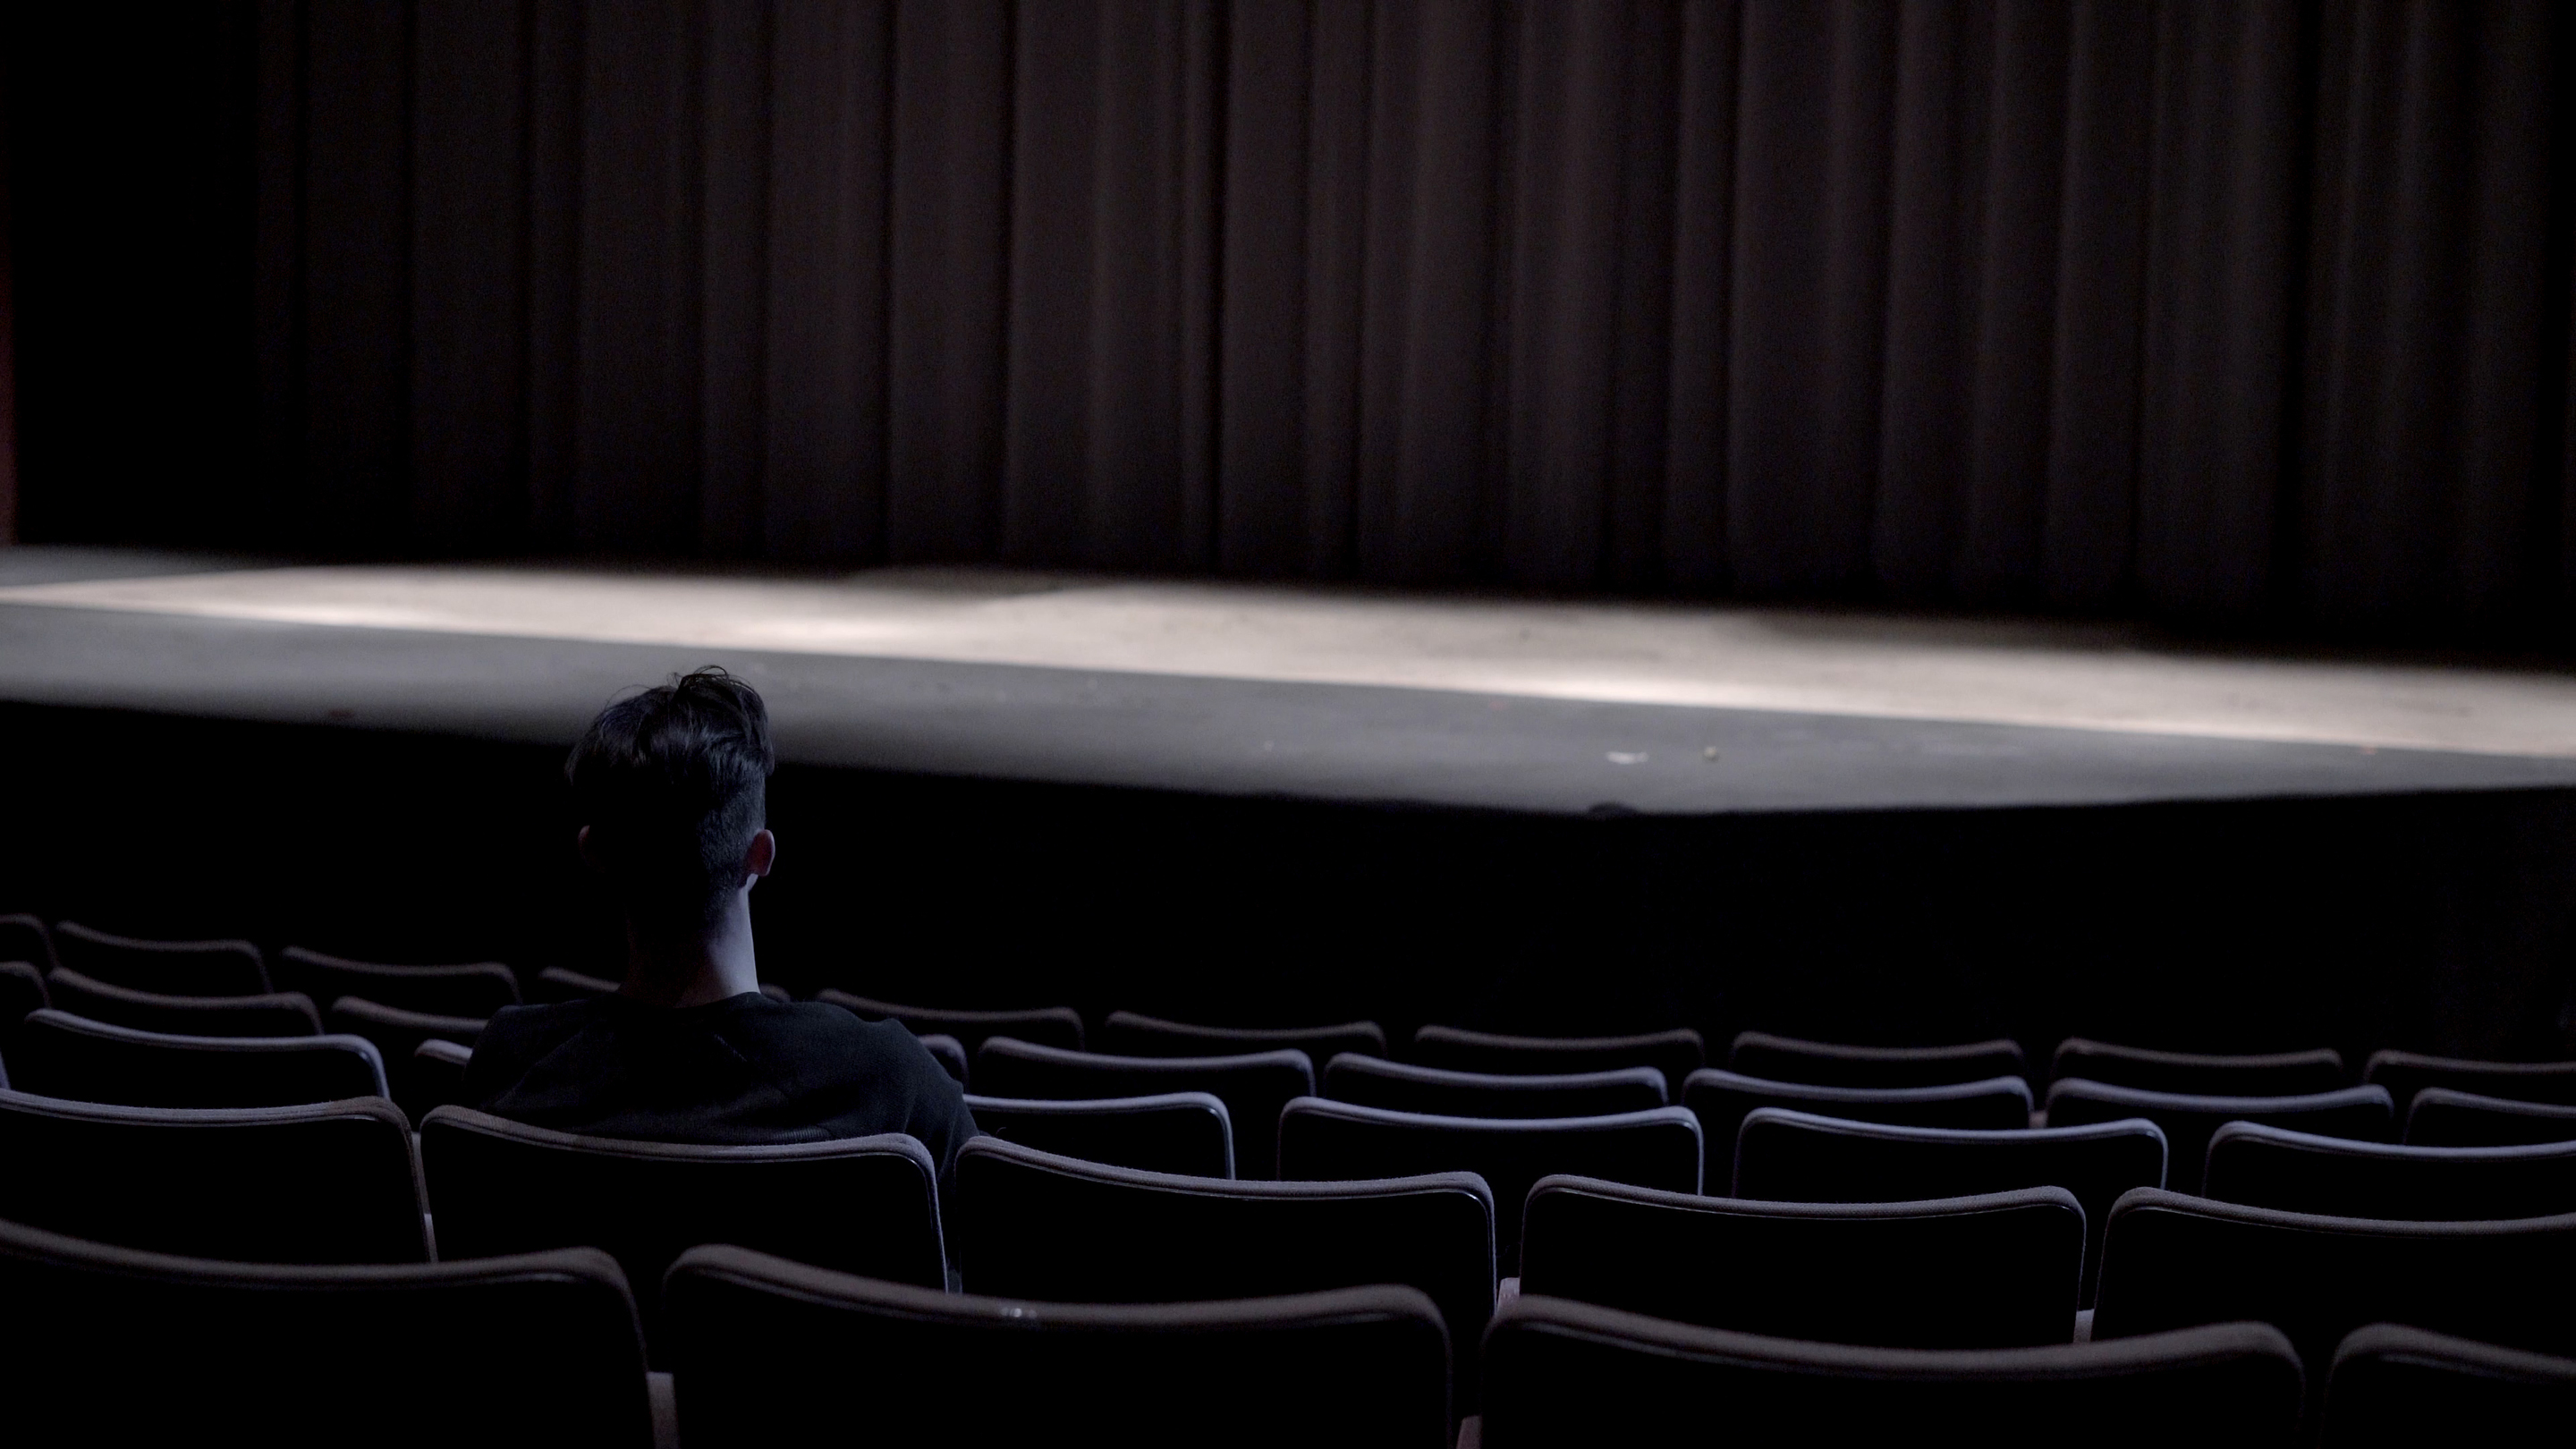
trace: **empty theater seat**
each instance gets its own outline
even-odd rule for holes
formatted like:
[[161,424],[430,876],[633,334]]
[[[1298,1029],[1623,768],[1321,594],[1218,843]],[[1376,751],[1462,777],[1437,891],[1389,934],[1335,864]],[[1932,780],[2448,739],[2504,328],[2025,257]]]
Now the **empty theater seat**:
[[936,1166],[918,1141],[894,1134],[820,1142],[734,1146],[667,1144],[592,1137],[541,1129],[453,1106],[433,1110],[421,1127],[421,1150],[442,1257],[487,1256],[579,1245],[604,1247],[623,1264],[652,1329],[663,1271],[688,1247],[722,1241],[778,1252],[804,1262],[937,1287],[946,1280],[935,1190]]
[[1764,1080],[1830,1086],[1874,1088],[1928,1087],[2027,1075],[2024,1056],[2017,1043],[2000,1039],[1966,1044],[1900,1048],[1874,1047],[1816,1042],[1748,1030],[1733,1038],[1725,1069],[1741,1075]]
[[428,1111],[444,1105],[474,1105],[465,1099],[463,1087],[465,1073],[473,1054],[470,1047],[447,1040],[427,1039],[415,1046],[409,1064],[409,1083],[416,1109],[410,1114],[416,1122],[425,1116]]
[[2499,1146],[2576,1140],[2576,1107],[2516,1101],[2441,1088],[2424,1088],[2415,1093],[2407,1114],[2404,1141],[2410,1144],[2445,1146]]
[[965,1100],[978,1128],[993,1137],[1041,1151],[1091,1162],[1145,1171],[1229,1179],[1237,1176],[1230,1118],[1223,1101],[1206,1092],[1177,1092],[1126,1098],[1052,1100],[992,1098],[969,1093]]
[[2507,1147],[2404,1146],[2324,1137],[2239,1121],[2219,1128],[2209,1147],[2204,1195],[2219,1200],[2314,1214],[2427,1221],[2527,1217],[2576,1212],[2576,1142]]
[[682,1442],[694,1449],[813,1442],[815,1426],[863,1424],[870,1443],[998,1445],[1101,1441],[1152,1449],[1220,1444],[1286,1448],[1328,1444],[1373,1449],[1444,1449],[1449,1442],[1448,1357],[1439,1310],[1419,1290],[1389,1285],[1232,1302],[1137,1305],[1057,1304],[957,1295],[859,1278],[728,1246],[694,1248],[675,1265],[666,1288]]
[[528,984],[527,995],[530,1003],[555,1003],[616,994],[620,988],[620,982],[592,976],[559,967],[541,969]]
[[55,972],[47,983],[50,1003],[58,1009],[96,1021],[167,1034],[207,1036],[313,1036],[321,1033],[321,1021],[312,1001],[298,991],[239,997],[173,996],[132,990],[93,980],[66,967]]
[[2251,1121],[2324,1135],[2385,1142],[2395,1136],[2391,1105],[2385,1089],[2369,1085],[2297,1097],[2207,1097],[2155,1092],[2067,1078],[2052,1084],[2046,1100],[2046,1120],[2050,1126],[2076,1126],[2133,1118],[2151,1119],[2163,1130],[2169,1147],[2167,1181],[2176,1191],[2198,1192],[2211,1135],[2227,1121]]
[[0,1362],[11,1380],[5,1431],[12,1448],[247,1441],[283,1449],[342,1449],[354,1443],[424,1449],[470,1445],[502,1449],[647,1449],[656,1441],[635,1312],[615,1262],[595,1250],[410,1265],[318,1266],[229,1263],[107,1246],[0,1222]]
[[408,966],[360,962],[291,946],[277,956],[274,973],[283,987],[301,991],[325,1005],[349,995],[402,1010],[444,1017],[485,1019],[500,1008],[521,1003],[519,982],[508,966],[495,962],[454,965]]
[[292,1038],[221,1038],[160,1034],[106,1024],[50,1009],[33,1013],[21,1027],[6,1063],[10,1084],[20,1091],[72,1100],[130,1105],[198,1108],[290,1105],[389,1095],[382,1060],[374,1046],[362,1038],[342,1035]]
[[2438,1057],[2396,1050],[2375,1051],[2364,1067],[2364,1081],[2389,1089],[2402,1119],[2416,1092],[2435,1087],[2492,1097],[2564,1106],[2576,1104],[2576,1061],[2521,1063]]
[[2329,1048],[2259,1055],[2212,1055],[2154,1050],[2070,1037],[2059,1045],[2051,1063],[2050,1079],[2074,1078],[2168,1093],[2220,1096],[2306,1095],[2334,1091],[2350,1084],[2341,1054]]
[[1517,1273],[1522,1203],[1535,1182],[1551,1174],[1571,1174],[1681,1192],[1698,1191],[1701,1146],[1696,1118],[1675,1106],[1597,1118],[1497,1119],[1417,1115],[1309,1097],[1290,1103],[1280,1118],[1280,1177],[1294,1181],[1382,1179],[1445,1172],[1472,1172],[1486,1180],[1497,1209],[1497,1252],[1503,1274]]
[[1494,1449],[1589,1444],[1725,1443],[1846,1445],[2079,1443],[2090,1446],[2223,1446],[2227,1449],[2285,1449],[2301,1414],[2301,1365],[2279,1331],[2254,1321],[2216,1325],[2127,1342],[1968,1350],[1856,1347],[1768,1337],[1675,1323],[1551,1297],[1525,1296],[1501,1308],[1488,1335],[1482,1444]]
[[1990,1130],[2027,1129],[2033,1100],[2027,1082],[2017,1076],[1918,1088],[1854,1088],[1768,1081],[1716,1069],[1701,1069],[1684,1082],[1680,1102],[1700,1119],[1707,1156],[1704,1178],[1711,1186],[1731,1183],[1737,1135],[1745,1114],[1764,1106],[1886,1124]]
[[964,1288],[975,1294],[1065,1302],[1173,1302],[1246,1298],[1396,1282],[1421,1290],[1441,1309],[1454,1348],[1462,1413],[1473,1411],[1475,1350],[1495,1297],[1494,1203],[1485,1182],[1469,1172],[1350,1182],[1227,1182],[1122,1169],[1073,1160],[981,1137],[960,1152],[951,1214]]
[[1103,1021],[1090,1046],[1103,1053],[1142,1056],[1214,1056],[1290,1048],[1306,1051],[1312,1061],[1327,1062],[1336,1054],[1347,1053],[1383,1058],[1388,1052],[1384,1029],[1371,1020],[1302,1028],[1222,1028],[1185,1024],[1122,1010],[1112,1012]]
[[387,1068],[394,1100],[418,1121],[437,1103],[414,1075],[414,1050],[425,1040],[443,1040],[471,1048],[486,1024],[484,1020],[446,1017],[407,1011],[354,997],[341,997],[330,1005],[325,1021],[332,1032],[363,1037],[375,1044]]
[[2378,1324],[2355,1330],[2336,1349],[2326,1390],[2322,1444],[2327,1449],[2413,1449],[2432,1444],[2540,1444],[2563,1438],[2576,1417],[2576,1360],[2520,1351],[2398,1325]]
[[430,1257],[423,1221],[425,1207],[408,1124],[390,1102],[375,1097],[307,1106],[197,1110],[98,1105],[0,1091],[0,1218],[118,1246],[210,1258],[277,1263],[420,1262]]
[[52,934],[41,918],[28,914],[0,914],[0,962],[19,961],[32,965],[39,973],[50,972],[59,964],[52,942]]
[[950,1034],[963,1044],[971,1058],[978,1057],[987,1038],[1005,1036],[1039,1045],[1077,1051],[1085,1047],[1081,1016],[1068,1006],[1005,1011],[970,1011],[900,1005],[859,996],[839,989],[825,988],[814,999],[843,1007],[867,1019],[899,1021],[918,1034]]
[[1329,1099],[1423,1114],[1498,1117],[1552,1117],[1608,1115],[1667,1106],[1666,1083],[1660,1070],[1643,1066],[1554,1076],[1460,1072],[1344,1053],[1325,1064],[1320,1094]]
[[15,960],[0,960],[0,1056],[4,1056],[9,1041],[28,1015],[49,1005],[49,999],[44,979],[34,963]]
[[1290,1101],[1314,1091],[1313,1067],[1304,1052],[1288,1049],[1214,1057],[1168,1058],[1128,1057],[1058,1049],[1006,1037],[992,1037],[978,1050],[971,1073],[979,1094],[1011,1098],[1073,1099],[1132,1097],[1203,1091],[1225,1102],[1233,1136],[1235,1176],[1267,1179],[1275,1176],[1280,1111]]
[[2152,1189],[2138,1189],[2114,1207],[2107,1229],[2094,1337],[2108,1339],[2215,1321],[2250,1318],[2280,1326],[2298,1347],[2320,1389],[2336,1343],[2355,1328],[2377,1322],[2397,1322],[2510,1346],[2562,1354],[2576,1347],[2576,1321],[2565,1308],[2576,1287],[2576,1214],[2500,1221],[2418,1223],[2311,1215],[2220,1202]]
[[1685,1028],[1633,1035],[1600,1037],[1536,1037],[1493,1034],[1434,1024],[1420,1027],[1409,1044],[1408,1059],[1422,1065],[1452,1070],[1496,1074],[1562,1075],[1650,1065],[1663,1073],[1668,1102],[1681,1080],[1706,1062],[1705,1042],[1698,1032]]
[[969,1058],[962,1042],[956,1037],[943,1033],[931,1033],[917,1038],[948,1075],[962,1086],[966,1084],[969,1070]]
[[261,953],[255,944],[243,940],[151,941],[114,935],[66,921],[58,924],[52,935],[59,966],[95,980],[135,990],[175,996],[250,996],[267,994],[274,990]]
[[1983,1131],[1868,1124],[1764,1107],[1748,1114],[1739,1133],[1733,1192],[1739,1198],[1799,1202],[1892,1202],[1969,1196],[2039,1186],[2062,1186],[2074,1195],[2086,1214],[2088,1243],[2083,1292],[2088,1303],[2099,1266],[2103,1227],[2112,1206],[2130,1188],[2160,1185],[2167,1169],[2166,1141],[2157,1126],[2142,1118],[2082,1127]]
[[1526,1200],[1520,1291],[1710,1327],[1827,1342],[1922,1348],[1993,1348],[2071,1341],[2085,1240],[2085,1215],[2071,1193],[2055,1186],[1923,1202],[1880,1204],[1788,1204],[1670,1193],[1576,1177],[1552,1176],[1538,1182]]

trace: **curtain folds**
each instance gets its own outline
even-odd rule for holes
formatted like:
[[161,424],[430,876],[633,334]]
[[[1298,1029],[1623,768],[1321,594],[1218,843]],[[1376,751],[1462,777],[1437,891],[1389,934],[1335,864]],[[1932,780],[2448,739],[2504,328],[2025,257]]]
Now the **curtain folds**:
[[2187,620],[2294,622],[2388,638],[2560,630],[2576,588],[2570,374],[2571,22],[2540,0],[1018,0],[264,0],[256,29],[258,486],[282,541],[340,549],[888,561],[993,560],[1067,567],[2050,609],[2138,608]]

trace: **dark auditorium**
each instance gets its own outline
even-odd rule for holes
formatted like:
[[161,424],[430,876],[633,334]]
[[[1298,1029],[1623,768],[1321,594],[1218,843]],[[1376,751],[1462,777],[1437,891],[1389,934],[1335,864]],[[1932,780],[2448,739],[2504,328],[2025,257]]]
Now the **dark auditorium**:
[[0,13],[0,1433],[9,1449],[248,1442],[279,1449],[1595,1449],[2422,1449],[2576,1442],[2576,4],[2546,0],[24,0]]

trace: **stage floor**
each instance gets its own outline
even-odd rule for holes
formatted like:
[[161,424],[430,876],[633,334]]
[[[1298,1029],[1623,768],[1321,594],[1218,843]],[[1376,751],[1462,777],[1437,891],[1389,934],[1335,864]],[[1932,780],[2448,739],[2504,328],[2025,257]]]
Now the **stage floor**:
[[2576,674],[2552,668],[2461,667],[2382,657],[2295,657],[2189,648],[2136,628],[1778,608],[1544,601],[967,569],[881,569],[845,574],[658,572],[567,565],[305,566],[112,550],[0,549],[0,700],[565,743],[616,692],[710,661],[737,670],[769,696],[791,761],[912,773],[1532,811],[1669,814],[2046,805],[2576,786]]

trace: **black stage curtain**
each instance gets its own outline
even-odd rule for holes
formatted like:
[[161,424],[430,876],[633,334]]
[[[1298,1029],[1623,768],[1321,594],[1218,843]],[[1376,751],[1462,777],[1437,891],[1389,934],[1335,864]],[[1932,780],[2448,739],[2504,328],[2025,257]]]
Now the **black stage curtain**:
[[248,16],[248,375],[256,377],[256,453],[232,504],[269,543],[417,553],[560,551],[869,562],[950,559],[1205,573],[2148,612],[2416,637],[2557,633],[2576,616],[2576,429],[2570,429],[2571,21],[2545,0],[1971,0],[594,0],[261,0]]

